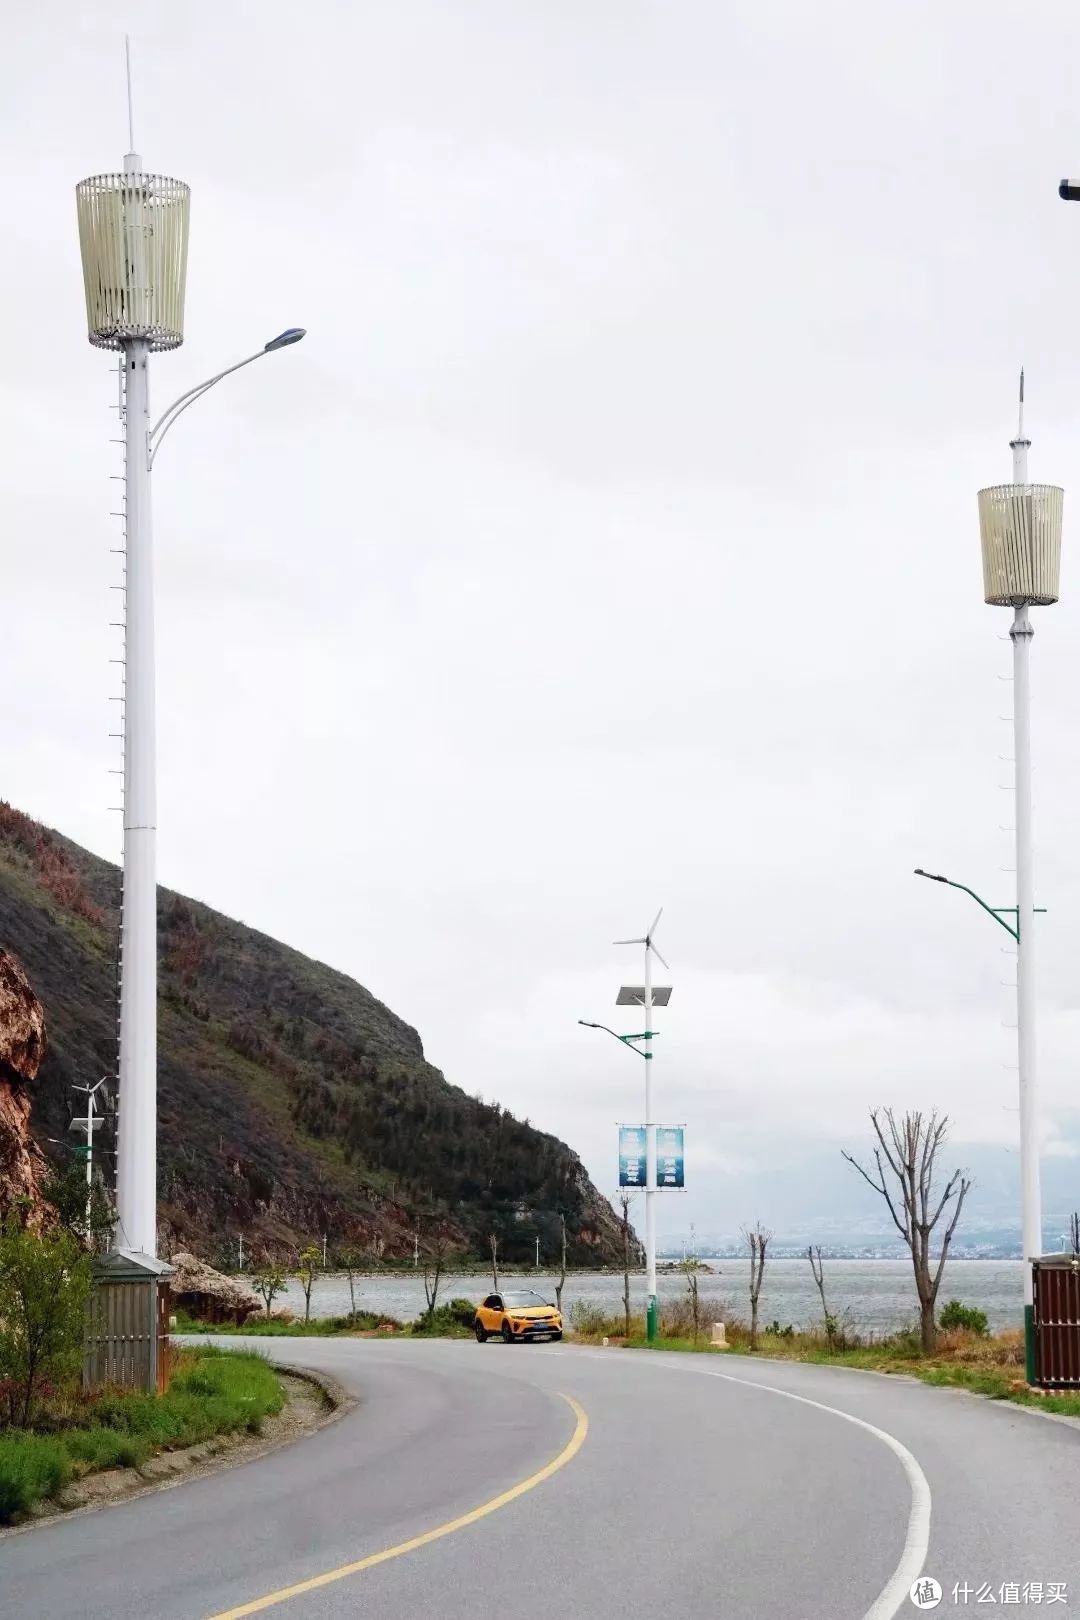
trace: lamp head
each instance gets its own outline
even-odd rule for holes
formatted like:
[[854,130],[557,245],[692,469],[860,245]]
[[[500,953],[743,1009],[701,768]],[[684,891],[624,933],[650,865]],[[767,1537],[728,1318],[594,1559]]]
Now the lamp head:
[[306,329],[300,328],[289,328],[284,331],[264,345],[264,351],[270,352],[299,342],[306,334]]
[[943,876],[936,874],[932,874],[922,869],[914,869],[914,875],[918,875],[930,880],[948,884],[950,880]]

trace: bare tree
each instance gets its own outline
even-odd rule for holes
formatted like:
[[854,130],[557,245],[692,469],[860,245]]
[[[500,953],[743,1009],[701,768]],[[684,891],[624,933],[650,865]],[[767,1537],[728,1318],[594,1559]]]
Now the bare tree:
[[827,1303],[823,1277],[822,1247],[809,1245],[807,1255],[815,1282],[821,1298],[826,1336],[829,1347],[832,1347],[836,1334],[836,1319],[830,1314]]
[[[892,1109],[873,1109],[870,1116],[878,1142],[874,1150],[876,1178],[844,1150],[843,1157],[856,1168],[870,1186],[884,1198],[893,1222],[911,1253],[920,1310],[920,1332],[923,1351],[931,1352],[936,1344],[935,1304],[947,1254],[971,1181],[959,1168],[952,1173],[938,1199],[934,1187],[937,1157],[947,1137],[948,1117],[933,1110],[927,1119],[920,1111],[906,1113],[898,1124]],[[943,1233],[936,1268],[931,1263],[931,1235],[952,1204]]]
[[567,1247],[565,1214],[560,1214],[561,1240],[561,1268],[559,1281],[556,1285],[556,1306],[561,1315],[562,1309],[562,1296],[566,1278],[566,1261]]
[[305,1296],[305,1323],[310,1320],[311,1295],[314,1281],[320,1266],[321,1253],[317,1245],[311,1244],[300,1252],[298,1259],[299,1279]]
[[492,1266],[493,1284],[493,1288],[496,1293],[499,1289],[499,1282],[497,1264],[498,1240],[496,1232],[491,1232],[489,1236]]
[[356,1276],[362,1265],[362,1256],[358,1250],[350,1246],[341,1251],[340,1257],[340,1264],[346,1273],[350,1296],[350,1318],[354,1323],[356,1316],[356,1305],[355,1282]]
[[630,1278],[631,1228],[629,1218],[629,1212],[631,1204],[631,1194],[625,1191],[620,1193],[619,1198],[623,1242],[624,1304],[624,1334],[629,1339],[631,1330],[630,1295]]
[[695,1256],[691,1255],[684,1258],[680,1266],[686,1278],[688,1299],[690,1307],[693,1331],[693,1341],[697,1344],[700,1334],[699,1263]]
[[742,1228],[742,1235],[748,1246],[751,1260],[750,1279],[751,1317],[750,1350],[756,1349],[758,1334],[758,1308],[766,1257],[766,1248],[773,1235],[772,1230],[763,1228],[759,1222],[752,1228]]
[[432,1236],[422,1245],[423,1261],[423,1281],[426,1305],[426,1315],[429,1324],[433,1320],[446,1256],[446,1236],[436,1227]]

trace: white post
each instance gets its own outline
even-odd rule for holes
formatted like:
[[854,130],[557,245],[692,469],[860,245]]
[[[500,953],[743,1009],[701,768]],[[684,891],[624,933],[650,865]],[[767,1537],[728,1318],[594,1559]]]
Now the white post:
[[540,1253],[539,1255],[540,1241],[538,1236],[536,1239],[536,1269],[539,1269],[540,1263]]
[[324,1232],[323,1243],[323,1247],[322,1266],[325,1271],[327,1264],[327,1237]]
[[243,1272],[243,1235],[240,1231],[239,1238],[238,1271]]
[[142,339],[125,342],[126,542],[126,604],[124,756],[124,824],[117,1192],[118,1244],[156,1258],[157,1046],[156,791],[153,561],[149,449],[148,342]]
[[1031,785],[1029,656],[1033,629],[1026,606],[1016,607],[1010,633],[1013,646],[1017,929],[1017,1011],[1023,1252],[1025,1260],[1025,1310],[1033,1307],[1033,1275],[1030,1262],[1042,1253],[1036,1045],[1034,891]]
[[91,1227],[92,1218],[93,1132],[95,1123],[94,1112],[95,1099],[92,1092],[88,1092],[87,1101],[86,1145],[86,1202],[85,1217],[87,1246],[92,1248],[93,1238]]
[[644,1012],[645,1026],[643,1045],[645,1064],[646,1183],[645,1198],[647,1323],[650,1340],[655,1334],[656,1295],[657,1291],[656,1265],[655,1200],[657,1183],[656,1126],[653,1117],[652,1086],[652,977],[650,944],[646,940],[645,955]]
[[[1030,715],[1030,648],[1034,632],[1027,605],[1016,607],[1010,633],[1013,647],[1017,944],[1017,1017],[1020,1144],[1026,1333],[1029,1344],[1032,1336],[1033,1286],[1031,1263],[1042,1251],[1036,1040],[1033,836],[1032,829]],[[1014,485],[1028,485],[1028,451],[1031,445],[1024,432],[1024,378],[1021,372],[1018,433],[1011,445]]]

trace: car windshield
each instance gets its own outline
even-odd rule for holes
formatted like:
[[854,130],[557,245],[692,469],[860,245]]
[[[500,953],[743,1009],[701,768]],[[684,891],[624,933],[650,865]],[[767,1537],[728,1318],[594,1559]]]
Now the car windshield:
[[542,1306],[548,1307],[551,1303],[538,1294],[532,1291],[505,1292],[503,1299],[505,1308],[522,1308]]

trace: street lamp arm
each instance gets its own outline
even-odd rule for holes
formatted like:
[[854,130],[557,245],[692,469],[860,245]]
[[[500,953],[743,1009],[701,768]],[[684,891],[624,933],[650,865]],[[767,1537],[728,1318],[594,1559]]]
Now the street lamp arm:
[[176,420],[188,407],[225,377],[262,357],[268,351],[260,350],[191,389],[174,401],[162,415],[149,434],[150,450],[150,461],[152,465],[158,449],[167,432]]
[[991,907],[970,887],[938,874],[932,874],[921,869],[916,869],[914,874],[955,888],[967,894],[1018,942],[1019,930],[1006,921],[999,910]]
[[[639,1050],[629,1043],[640,1039],[644,1039],[644,1035],[621,1035],[604,1025],[589,1021],[578,1019],[579,1024],[585,1027],[602,1030],[610,1034],[623,1045],[633,1052]],[[639,1052],[638,1055],[645,1055]]]
[[152,466],[159,447],[170,427],[187,408],[214,386],[226,377],[267,355],[298,341],[305,335],[303,329],[291,329],[272,340],[259,350],[237,362],[190,389],[173,401],[150,430],[149,439],[149,461]]

